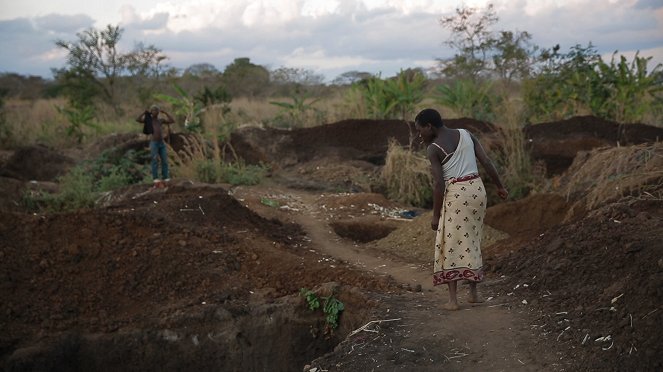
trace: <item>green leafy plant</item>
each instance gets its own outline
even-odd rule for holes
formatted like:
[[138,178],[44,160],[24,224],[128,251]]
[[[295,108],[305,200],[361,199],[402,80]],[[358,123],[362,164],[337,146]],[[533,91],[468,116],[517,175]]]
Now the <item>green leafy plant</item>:
[[[356,97],[360,97],[363,103],[360,107],[362,111],[365,110],[366,116],[375,119],[397,119],[408,120],[413,114],[417,105],[424,99],[424,91],[426,79],[420,70],[401,70],[395,78],[382,80],[380,75],[374,76],[356,83],[350,88],[346,102],[356,101]],[[355,102],[353,106],[358,106]]]
[[173,108],[173,113],[179,118],[183,119],[185,129],[192,132],[203,132],[204,128],[202,124],[201,115],[204,111],[204,107],[202,103],[177,84],[172,84],[179,96],[172,96],[165,94],[156,94],[154,98],[169,103]]
[[642,122],[648,115],[654,115],[661,110],[660,94],[663,89],[663,65],[659,64],[648,72],[647,64],[652,59],[636,56],[630,62],[622,55],[617,63],[614,53],[610,63],[605,63],[591,43],[587,47],[575,46],[567,53],[560,53],[558,46],[543,52],[541,58],[546,63],[543,69],[535,78],[525,81],[523,97],[528,109],[529,121],[557,120],[588,112],[596,116],[622,123]]
[[53,211],[68,211],[93,207],[102,193],[132,184],[143,181],[145,171],[145,167],[138,164],[143,156],[141,152],[130,150],[120,156],[112,150],[107,150],[94,160],[84,162],[74,167],[66,174],[58,179],[59,190],[56,194],[51,194],[41,191],[27,192],[23,197],[23,203],[30,210],[46,209]]
[[[322,304],[322,308],[327,326],[333,330],[334,329],[338,328],[340,315],[344,309],[344,304],[332,295],[326,297],[322,297],[323,302]],[[300,295],[304,297],[308,308],[313,312],[321,307],[320,298],[316,293],[306,288],[300,288]]]
[[268,103],[282,108],[278,118],[277,116],[277,122],[284,123],[286,127],[293,127],[298,128],[306,126],[307,122],[314,120],[318,110],[313,105],[320,100],[318,99],[313,99],[306,102],[310,98],[305,95],[293,95],[291,98],[293,103],[285,102],[271,101]]
[[305,288],[301,288],[300,290],[300,294],[304,297],[306,302],[309,309],[309,310],[313,311],[319,308],[320,306],[320,302],[318,297],[314,292],[310,290]]
[[24,201],[28,207],[44,206],[46,209],[54,211],[69,211],[84,208],[92,207],[99,194],[95,190],[93,177],[84,167],[78,166],[73,168],[65,175],[59,178],[59,192],[56,194],[51,194],[39,192],[33,195],[25,196]]
[[490,82],[481,83],[470,80],[458,80],[452,85],[440,85],[436,87],[438,94],[437,101],[441,104],[452,109],[457,113],[465,117],[486,121],[492,121],[494,118],[494,108],[492,86]]
[[333,296],[324,297],[323,311],[325,314],[326,323],[333,329],[336,329],[338,326],[339,318],[341,313],[344,309],[344,304]]
[[217,182],[220,178],[220,168],[218,164],[213,160],[209,159],[205,159],[196,163],[195,167],[196,177],[198,181],[212,184]]
[[98,129],[99,127],[94,122],[95,117],[94,114],[94,107],[92,106],[71,104],[65,107],[60,106],[56,107],[59,113],[63,115],[67,118],[69,125],[66,129],[66,134],[70,137],[75,138],[78,143],[82,142],[85,136],[84,128],[89,128]]
[[271,198],[262,197],[260,200],[261,204],[274,208],[278,208],[280,205],[278,201],[277,200],[269,199]]
[[266,175],[269,169],[266,165],[247,165],[241,160],[230,163],[225,163],[221,165],[221,179],[233,185],[254,185],[259,184]]

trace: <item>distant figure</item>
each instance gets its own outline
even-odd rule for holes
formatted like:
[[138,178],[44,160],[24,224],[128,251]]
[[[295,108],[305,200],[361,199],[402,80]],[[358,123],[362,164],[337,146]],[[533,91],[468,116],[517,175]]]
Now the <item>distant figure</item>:
[[503,199],[508,198],[508,192],[502,184],[496,169],[476,137],[465,129],[452,129],[445,126],[439,113],[433,109],[424,109],[415,117],[415,123],[421,139],[427,146],[427,155],[431,164],[434,183],[433,197],[434,201],[431,227],[436,233],[434,262],[433,285],[448,284],[449,292],[449,302],[442,307],[448,310],[458,310],[457,287],[457,280],[467,280],[470,284],[470,294],[468,302],[473,303],[483,302],[477,292],[477,284],[484,278],[481,250],[480,246],[487,200],[485,188],[479,175],[476,159],[478,158],[498,188],[498,195]]
[[[150,109],[143,112],[135,121],[144,124],[143,132],[147,134],[151,135],[150,143],[151,163],[151,169],[154,185],[153,187],[158,188],[165,187],[165,183],[170,181],[167,153],[167,148],[164,139],[165,132],[164,125],[173,124],[174,120],[170,114],[164,111],[160,110],[159,106],[153,105]],[[158,171],[158,164],[160,160],[161,165],[162,179],[159,178]],[[166,120],[159,117],[160,113],[165,114]]]

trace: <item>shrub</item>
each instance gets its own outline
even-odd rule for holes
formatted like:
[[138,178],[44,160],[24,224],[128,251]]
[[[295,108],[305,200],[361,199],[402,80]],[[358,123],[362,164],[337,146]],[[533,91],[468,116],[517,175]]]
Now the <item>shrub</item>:
[[118,165],[112,167],[107,175],[102,177],[97,184],[97,190],[102,192],[109,191],[126,186],[132,183],[131,177],[125,169]]
[[69,211],[84,208],[88,208],[93,206],[99,194],[94,189],[94,177],[82,167],[78,166],[73,168],[70,172],[58,179],[60,187],[58,194],[51,194],[40,192],[33,194],[24,196],[24,204],[31,209],[41,209],[42,207],[52,211]]
[[[53,211],[70,211],[82,208],[89,208],[94,206],[101,193],[109,191],[142,181],[144,172],[136,162],[141,157],[141,153],[133,150],[118,158],[112,154],[112,149],[103,153],[93,161],[85,162],[73,168],[65,175],[59,178],[59,192],[55,194],[44,193],[40,191],[28,193],[23,196],[23,204],[30,210],[46,209]],[[110,165],[113,161],[116,165]]]
[[266,175],[269,169],[266,165],[246,165],[242,160],[231,163],[225,163],[221,165],[221,177],[224,181],[234,185],[254,185],[259,184]]
[[196,179],[201,182],[208,183],[212,184],[218,182],[220,175],[220,168],[215,161],[208,159],[197,161],[195,166],[196,174]]

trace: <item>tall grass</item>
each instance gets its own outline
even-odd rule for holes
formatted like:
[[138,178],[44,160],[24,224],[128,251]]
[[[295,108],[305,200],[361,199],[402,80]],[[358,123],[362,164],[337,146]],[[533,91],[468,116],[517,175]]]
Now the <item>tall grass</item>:
[[392,140],[389,143],[384,167],[382,171],[382,178],[385,183],[387,194],[389,198],[410,205],[420,207],[425,207],[431,205],[432,201],[432,179],[429,162],[425,156],[413,152],[400,146],[396,141]]
[[517,199],[524,197],[532,191],[541,189],[545,173],[545,169],[538,165],[534,165],[530,154],[526,147],[526,140],[523,129],[524,117],[524,111],[520,102],[514,99],[504,99],[495,111],[497,124],[501,131],[503,149],[496,159],[503,181],[509,190],[512,198]]
[[[77,144],[76,138],[67,135],[67,129],[70,125],[65,116],[58,112],[57,107],[63,107],[66,103],[64,99],[55,98],[55,99],[22,100],[14,99],[8,100],[4,109],[6,124],[11,133],[11,137],[6,139],[5,143],[0,144],[1,148],[11,148],[38,143],[42,143],[58,148],[71,147]],[[85,137],[83,143],[90,142],[97,138],[113,133],[120,133],[139,132],[140,128],[134,119],[143,109],[135,108],[136,116],[131,116],[134,112],[129,113],[128,108],[125,116],[119,117],[107,111],[101,105],[100,113],[96,113],[98,119],[96,129],[84,128]]]

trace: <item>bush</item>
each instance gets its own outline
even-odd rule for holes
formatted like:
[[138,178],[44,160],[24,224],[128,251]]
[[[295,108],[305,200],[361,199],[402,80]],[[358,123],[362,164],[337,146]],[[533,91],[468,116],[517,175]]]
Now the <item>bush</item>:
[[118,165],[111,168],[108,174],[100,179],[97,184],[97,190],[102,192],[109,191],[126,186],[132,183],[131,177],[125,169]]
[[[40,191],[23,195],[23,203],[30,210],[46,209],[52,211],[70,211],[83,208],[89,208],[94,206],[101,193],[124,187],[131,184],[144,181],[141,176],[144,172],[136,162],[141,156],[140,152],[130,151],[118,158],[112,155],[112,151],[106,151],[93,161],[83,163],[73,168],[65,175],[58,179],[59,187],[59,192],[55,194],[44,193]],[[113,161],[116,165],[110,165]]]
[[198,181],[212,184],[218,182],[220,175],[220,168],[214,161],[209,159],[197,161],[195,166],[196,178]]
[[254,185],[259,184],[266,175],[269,169],[266,165],[247,165],[240,161],[232,163],[226,163],[221,165],[221,177],[224,181],[234,185]]
[[79,166],[74,168],[67,174],[59,178],[60,191],[56,194],[49,194],[41,192],[31,195],[24,196],[24,204],[31,209],[39,209],[43,208],[53,211],[69,211],[84,208],[88,208],[93,206],[99,194],[94,189],[94,177],[82,167]]

